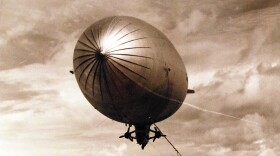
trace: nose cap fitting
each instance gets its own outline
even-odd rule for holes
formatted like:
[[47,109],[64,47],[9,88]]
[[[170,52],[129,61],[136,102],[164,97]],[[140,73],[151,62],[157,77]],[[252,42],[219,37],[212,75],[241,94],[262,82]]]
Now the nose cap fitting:
[[97,51],[96,54],[96,59],[99,61],[105,61],[107,58],[107,52],[106,51],[100,50],[101,51]]
[[101,53],[101,55],[106,55],[106,51],[103,50],[99,53]]

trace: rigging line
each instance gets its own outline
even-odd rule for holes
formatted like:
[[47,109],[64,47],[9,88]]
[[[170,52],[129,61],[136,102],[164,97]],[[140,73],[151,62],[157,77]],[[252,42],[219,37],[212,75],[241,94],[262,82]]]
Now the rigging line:
[[[230,115],[229,115],[222,113],[218,112],[205,109],[188,103],[179,101],[179,100],[169,98],[159,94],[146,87],[145,87],[141,84],[137,82],[134,81],[134,83],[135,83],[141,87],[157,96],[161,97],[168,100],[181,104],[182,103],[187,105],[195,109],[206,112],[211,113],[218,115],[220,115],[231,118],[246,122],[252,124],[256,125],[257,127],[259,124],[259,123],[252,121],[240,118]],[[84,61],[86,62],[89,60]],[[116,62],[113,60],[112,60],[112,61]],[[84,63],[83,61],[82,65]],[[93,74],[96,75],[96,74],[97,73]],[[110,60],[109,62],[111,63]],[[117,69],[119,70],[118,67]],[[94,78],[95,80],[95,75]]]
[[[177,155],[182,156],[182,155],[178,150],[171,142],[167,137],[168,136],[163,136],[173,148],[177,153]],[[161,132],[162,132],[156,124],[154,123],[153,125]]]
[[188,105],[189,106],[198,110],[207,112],[212,113],[219,115],[226,116],[224,117],[229,117],[235,119],[249,123],[256,126],[259,126],[259,123],[252,121],[244,119],[229,115],[218,112],[213,111],[198,107],[198,106],[193,105],[183,102],[180,101],[175,99],[169,98],[165,96],[161,95],[146,87],[141,84],[141,83],[133,81],[137,84],[135,85],[137,85],[141,87],[147,91],[155,95],[156,96],[172,101],[179,104],[183,103]]
[[182,103],[186,105],[187,105],[195,109],[200,110],[204,112],[212,113],[215,114],[231,118],[236,119],[250,123],[256,125],[256,126],[260,124],[259,123],[252,121],[240,118],[230,115],[218,112],[205,109],[191,104],[184,102]]
[[219,115],[226,116],[224,117],[229,117],[235,119],[249,123],[257,126],[258,124],[259,126],[259,123],[252,121],[240,118],[233,116],[218,112],[213,111],[198,107],[199,106],[192,105],[185,102],[182,102],[178,100],[170,98],[164,96],[154,92],[154,91],[151,90],[146,87],[142,86],[144,88],[157,96],[161,97],[166,99],[180,104],[181,103],[185,104],[191,107],[201,111],[212,113]]
[[[254,125],[257,126],[259,125],[259,123],[252,121],[240,118],[230,115],[229,115],[222,113],[214,111],[209,110],[202,108],[199,107],[194,105],[179,101],[179,100],[169,98],[159,94],[144,86],[138,82],[132,81],[135,83],[139,86],[152,93],[155,95],[163,98],[177,103],[180,104],[182,103],[187,105],[198,110],[206,112],[211,113],[218,115],[220,115],[231,118],[246,122]],[[123,67],[124,67],[126,66],[121,65],[117,62],[111,59],[109,59]],[[137,73],[133,72],[135,74],[137,74],[137,75],[143,78],[142,76]],[[132,70],[127,69],[127,66],[126,69],[127,70],[131,71]],[[110,63],[112,62],[110,61],[109,61]],[[118,67],[117,69],[119,70]],[[122,71],[121,73],[123,74]],[[115,66],[114,64],[113,66]]]
[[[107,118],[104,119],[101,121],[95,126],[96,129],[98,127],[107,121],[105,121]],[[104,122],[105,121],[105,122]]]

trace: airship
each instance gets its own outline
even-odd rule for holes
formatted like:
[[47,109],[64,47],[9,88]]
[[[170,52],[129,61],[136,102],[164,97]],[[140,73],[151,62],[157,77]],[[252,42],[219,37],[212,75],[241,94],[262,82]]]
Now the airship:
[[[72,73],[74,73],[79,86],[84,96],[93,107],[108,118],[128,125],[128,130],[119,138],[125,138],[132,141],[136,140],[143,150],[151,138],[153,141],[165,135],[157,127],[151,128],[153,124],[166,119],[175,113],[181,106],[185,98],[187,93],[194,93],[193,90],[188,89],[188,78],[184,63],[173,45],[163,33],[151,25],[142,20],[133,17],[123,16],[106,17],[98,21],[89,26],[81,35],[78,40],[75,47],[73,57],[73,69]],[[134,126],[134,131],[130,130],[130,126]]]

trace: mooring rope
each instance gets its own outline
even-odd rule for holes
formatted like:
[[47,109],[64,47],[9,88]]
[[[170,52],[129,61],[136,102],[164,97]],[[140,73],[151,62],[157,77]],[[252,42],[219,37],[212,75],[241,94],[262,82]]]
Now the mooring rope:
[[[180,152],[178,150],[171,142],[167,137],[168,136],[163,136],[173,148],[177,153],[178,156],[182,156]],[[154,126],[161,132],[162,132],[156,124],[154,122]]]

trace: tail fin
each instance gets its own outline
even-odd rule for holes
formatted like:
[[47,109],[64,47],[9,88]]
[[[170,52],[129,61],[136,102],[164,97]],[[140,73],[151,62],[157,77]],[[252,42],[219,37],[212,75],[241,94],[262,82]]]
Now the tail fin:
[[188,88],[187,93],[191,94],[195,93],[195,91],[191,89],[189,89]]

